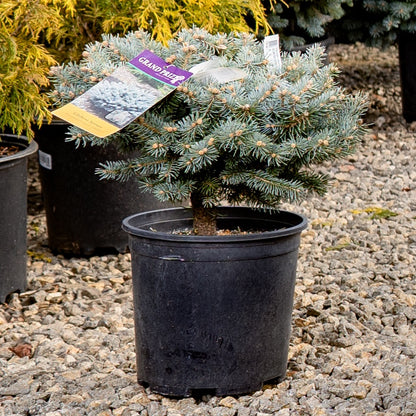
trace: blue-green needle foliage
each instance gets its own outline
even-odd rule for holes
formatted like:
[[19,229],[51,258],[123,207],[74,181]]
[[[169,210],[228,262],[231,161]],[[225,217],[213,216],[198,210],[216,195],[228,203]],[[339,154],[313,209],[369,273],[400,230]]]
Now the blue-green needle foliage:
[[401,32],[416,33],[416,0],[354,0],[354,6],[348,9],[340,24],[334,26],[335,35],[340,38],[351,42],[360,41],[372,46],[380,48],[384,48],[398,42],[399,37]]
[[234,204],[244,203],[254,207],[275,209],[284,201],[299,202],[311,191],[324,195],[330,178],[319,171],[319,164],[352,154],[365,131],[361,119],[367,108],[367,99],[363,94],[349,95],[335,82],[339,70],[332,64],[324,66],[324,51],[319,47],[314,47],[303,53],[283,54],[281,68],[276,68],[265,59],[262,45],[250,34],[210,34],[198,27],[179,33],[166,47],[156,42],[145,32],[132,32],[123,37],[103,35],[103,41],[87,45],[82,62],[54,68],[52,79],[55,89],[52,95],[58,105],[68,102],[145,49],[150,49],[170,63],[187,70],[197,64],[218,57],[221,67],[235,67],[245,70],[246,76],[242,79],[222,84],[214,79],[191,78],[180,86],[170,95],[120,132],[102,139],[72,127],[70,139],[80,144],[105,145],[111,143],[126,151],[140,149],[140,157],[104,163],[97,171],[102,178],[124,181],[134,176],[143,188],[152,192],[159,200],[176,202],[188,199],[207,209],[214,207],[224,201]]
[[280,35],[281,42],[285,49],[289,50],[296,46],[315,42],[324,38],[327,34],[328,26],[332,21],[336,27],[338,21],[345,13],[345,9],[353,6],[353,0],[289,0],[287,1],[273,2],[273,7],[269,12],[267,17],[268,21],[274,32]]

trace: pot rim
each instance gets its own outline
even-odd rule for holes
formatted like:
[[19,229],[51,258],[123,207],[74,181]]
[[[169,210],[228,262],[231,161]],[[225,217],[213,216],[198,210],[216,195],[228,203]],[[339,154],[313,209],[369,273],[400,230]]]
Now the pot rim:
[[[246,220],[253,220],[267,222],[274,222],[277,228],[267,231],[251,232],[247,234],[237,234],[214,236],[202,236],[194,235],[174,234],[167,232],[154,230],[152,226],[159,224],[167,224],[172,223],[171,230],[183,227],[183,225],[179,225],[174,228],[174,223],[189,221],[192,226],[192,209],[187,207],[169,208],[137,213],[125,218],[122,222],[122,229],[133,236],[156,240],[175,241],[200,243],[222,243],[276,239],[277,238],[299,234],[307,227],[308,223],[307,219],[304,215],[290,211],[278,210],[272,213],[247,207],[219,206],[218,208],[218,218],[237,219],[242,223]],[[234,215],[226,215],[227,211],[229,213],[234,212]]]
[[15,144],[20,146],[24,146],[26,147],[12,155],[0,157],[0,163],[8,162],[24,158],[34,153],[38,150],[38,144],[33,140],[29,141],[27,137],[22,135],[18,135],[10,134],[0,133],[0,147],[3,143],[10,144]]

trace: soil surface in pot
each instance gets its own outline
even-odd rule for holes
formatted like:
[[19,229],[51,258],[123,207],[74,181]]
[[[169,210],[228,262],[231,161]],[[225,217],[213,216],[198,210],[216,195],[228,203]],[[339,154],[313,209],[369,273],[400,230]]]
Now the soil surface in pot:
[[18,146],[13,146],[15,145],[10,146],[4,145],[0,145],[0,157],[10,156],[15,154],[20,150]]
[[[216,236],[220,236],[239,235],[247,235],[257,233],[262,231],[254,230],[242,230],[239,228],[236,229],[218,229],[216,233]],[[179,235],[195,235],[192,229],[187,228],[185,229],[177,229],[172,231],[172,234]],[[273,231],[275,230],[270,230]]]

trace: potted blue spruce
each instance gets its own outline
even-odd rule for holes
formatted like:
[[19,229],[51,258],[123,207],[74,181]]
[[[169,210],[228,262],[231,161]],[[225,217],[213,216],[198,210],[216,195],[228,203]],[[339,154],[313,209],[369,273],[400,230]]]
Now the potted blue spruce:
[[398,1],[394,0],[354,0],[354,6],[347,9],[344,18],[334,28],[342,41],[352,42],[359,41],[380,48],[386,48],[392,45],[398,45],[401,82],[402,102],[402,110],[403,116],[407,122],[416,121],[416,48],[416,0],[410,0]]
[[[311,192],[324,194],[331,178],[319,171],[319,164],[344,157],[354,151],[365,130],[361,120],[367,105],[364,95],[347,95],[336,83],[337,69],[333,64],[325,66],[322,47],[314,47],[305,53],[283,54],[281,68],[265,58],[262,45],[251,35],[245,33],[211,34],[201,28],[182,30],[166,47],[152,40],[145,31],[132,32],[122,37],[105,35],[102,42],[86,45],[84,59],[78,64],[55,68],[55,96],[59,104],[68,102],[87,88],[79,74],[86,71],[92,76],[109,72],[146,50],[151,50],[167,63],[187,70],[200,71],[118,133],[100,138],[73,127],[71,131],[73,140],[100,146],[113,143],[140,150],[138,157],[104,163],[97,172],[102,178],[120,180],[136,178],[140,187],[165,202],[177,203],[190,200],[191,207],[178,207],[135,214],[124,219],[123,228],[129,234],[132,259],[138,381],[156,392],[176,396],[187,396],[207,391],[218,395],[247,393],[259,389],[266,380],[283,380],[286,371],[297,257],[301,231],[307,227],[306,217],[278,209],[284,201],[299,202]],[[224,81],[218,74],[240,72],[239,79]],[[199,64],[214,66],[204,73]]]

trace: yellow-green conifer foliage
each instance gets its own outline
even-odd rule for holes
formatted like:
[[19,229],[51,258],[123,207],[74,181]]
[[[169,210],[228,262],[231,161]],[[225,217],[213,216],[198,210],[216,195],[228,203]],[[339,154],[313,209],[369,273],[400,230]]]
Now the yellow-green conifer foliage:
[[0,131],[8,129],[14,133],[20,134],[24,133],[30,138],[34,136],[31,127],[32,123],[36,122],[40,125],[44,118],[49,119],[48,102],[44,89],[49,85],[47,77],[49,67],[56,62],[45,47],[38,43],[40,38],[50,39],[55,36],[60,25],[59,15],[49,7],[46,1],[29,0],[21,1],[3,1],[0,6]]
[[245,18],[249,17],[254,21],[256,33],[261,26],[268,34],[269,28],[266,15],[268,11],[259,0],[163,0],[156,1],[152,0],[132,0],[120,1],[102,0],[107,6],[100,8],[103,19],[103,27],[106,32],[114,33],[114,28],[123,33],[125,33],[132,28],[138,27],[151,33],[155,39],[166,44],[179,30],[197,25],[210,31],[231,32],[247,32],[252,31]]
[[[48,102],[43,92],[48,88],[47,73],[56,60],[63,62],[80,59],[85,44],[101,39],[102,32],[124,34],[131,29],[140,28],[147,30],[156,39],[165,44],[181,29],[198,25],[210,31],[236,32],[258,30],[261,26],[265,32],[269,31],[265,9],[260,0],[65,0],[0,0],[0,51],[1,55],[0,70],[0,131],[8,128],[19,134],[24,133],[32,138],[31,124],[36,121],[40,124],[44,118],[51,119],[47,110]],[[248,16],[254,24],[252,30],[246,21]]]
[[[38,43],[44,44],[58,61],[78,60],[85,44],[101,39],[103,33],[119,34],[123,35],[131,30],[142,29],[148,31],[157,40],[165,44],[181,29],[199,26],[211,31],[224,32],[259,32],[270,33],[270,26],[267,20],[267,14],[276,0],[242,0],[77,0],[2,0],[0,4],[0,20],[13,19],[22,23],[21,27],[24,33],[36,31]],[[31,19],[33,15],[38,15],[38,22]],[[31,16],[26,22],[24,16]]]

